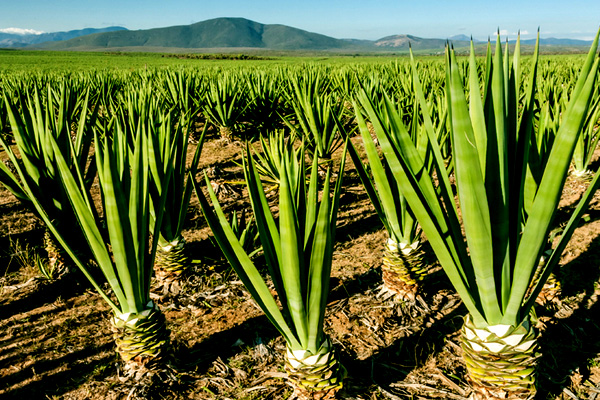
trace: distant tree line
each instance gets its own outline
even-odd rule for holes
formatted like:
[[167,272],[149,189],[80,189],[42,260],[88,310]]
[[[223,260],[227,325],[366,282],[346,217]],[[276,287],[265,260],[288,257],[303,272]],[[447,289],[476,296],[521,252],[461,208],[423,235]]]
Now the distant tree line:
[[270,58],[266,57],[249,55],[245,54],[224,54],[164,54],[162,57],[170,58],[187,59],[217,60],[269,60]]

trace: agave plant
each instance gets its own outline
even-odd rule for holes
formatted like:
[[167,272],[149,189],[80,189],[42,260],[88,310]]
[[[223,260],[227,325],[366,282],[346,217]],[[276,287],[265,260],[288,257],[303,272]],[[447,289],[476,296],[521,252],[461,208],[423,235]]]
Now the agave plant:
[[[461,72],[453,51],[447,50],[447,91],[454,169],[464,236],[448,174],[432,129],[427,130],[434,157],[436,182],[426,173],[425,162],[410,137],[399,115],[387,99],[383,108],[374,107],[364,92],[358,100],[373,124],[383,152],[400,188],[451,282],[461,297],[468,311],[462,331],[461,343],[468,373],[477,399],[499,398],[530,399],[535,395],[536,367],[538,356],[537,332],[530,315],[537,296],[560,256],[599,183],[597,176],[577,207],[543,268],[540,278],[530,291],[531,281],[545,247],[576,143],[587,114],[598,71],[598,60],[594,60],[598,42],[597,36],[576,85],[558,131],[537,190],[525,194],[529,149],[532,143],[534,103],[536,84],[537,49],[533,59],[523,103],[519,104],[520,90],[519,54],[515,53],[513,68],[504,56],[498,39],[493,60],[488,63],[483,84],[485,95],[482,101],[479,90],[480,84],[472,50],[468,82],[471,90],[467,103]],[[417,96],[422,105],[425,101],[413,63]],[[362,130],[367,124],[361,113],[356,113]]]
[[332,78],[334,85],[335,89],[340,98],[344,99],[344,105],[347,109],[351,107],[351,103],[350,101],[358,85],[359,79],[357,75],[356,71],[354,67],[350,67],[339,70]]
[[255,162],[248,150],[244,168],[246,181],[267,267],[281,303],[281,310],[260,273],[238,240],[229,224],[207,179],[207,188],[212,204],[212,208],[200,188],[196,189],[204,214],[217,242],[231,265],[268,318],[283,336],[287,344],[285,368],[296,395],[302,399],[313,399],[332,398],[341,386],[345,371],[339,362],[331,341],[323,331],[323,323],[329,286],[339,196],[341,188],[343,160],[335,187],[330,189],[331,167],[328,166],[320,199],[317,169],[317,158],[313,159],[313,167],[307,187],[304,151],[297,154],[286,149],[280,164],[279,209],[278,223],[269,207]]
[[153,221],[159,213],[156,207],[160,205],[162,197],[166,197],[162,210],[163,216],[158,243],[155,265],[156,276],[166,281],[170,280],[182,274],[191,263],[185,252],[185,240],[182,234],[184,224],[192,192],[192,184],[190,175],[195,176],[206,130],[206,125],[197,145],[189,170],[186,166],[186,162],[188,143],[188,135],[185,131],[187,126],[182,116],[174,127],[168,113],[159,124],[152,127],[148,127],[150,139],[150,170],[152,175],[151,192],[151,214]]
[[[260,150],[251,147],[254,159],[256,169],[264,186],[266,193],[270,193],[274,192],[278,189],[280,182],[280,169],[286,153],[293,154],[294,159],[298,159],[299,155],[303,150],[303,147],[295,149],[296,135],[293,130],[287,136],[285,130],[280,129],[273,132],[259,135]],[[244,185],[246,181],[236,181],[235,184]],[[242,163],[235,162],[236,165],[243,167]]]
[[124,78],[111,74],[98,74],[90,77],[88,85],[91,89],[91,102],[99,106],[99,112],[103,118],[107,118],[115,113],[118,107],[118,99],[122,93],[123,89],[125,85]]
[[271,131],[280,128],[283,124],[280,114],[282,103],[281,96],[282,87],[277,77],[264,71],[257,71],[256,73],[250,74],[247,78],[246,82],[248,89],[248,98],[249,104],[245,111],[245,118],[253,127],[257,132]]
[[280,183],[280,168],[285,158],[285,154],[294,154],[293,159],[298,159],[301,149],[294,149],[293,145],[296,138],[295,134],[292,132],[286,137],[284,130],[279,130],[265,135],[260,135],[259,141],[261,148],[261,152],[255,152],[255,166],[263,184],[269,185],[265,187],[267,193],[278,188]]
[[[377,213],[386,230],[388,237],[385,247],[382,268],[383,289],[381,293],[387,297],[397,296],[404,305],[408,305],[412,308],[417,305],[417,297],[420,291],[420,285],[428,270],[427,266],[424,262],[424,254],[421,243],[421,231],[404,197],[401,193],[394,177],[385,159],[381,160],[375,144],[366,125],[360,130],[369,164],[364,164],[353,145],[349,145],[349,152],[358,174]],[[417,141],[416,146],[420,149],[428,147],[427,136],[423,135],[412,137]]]
[[[157,208],[162,203],[162,221],[157,239],[158,243],[155,260],[155,275],[159,285],[165,293],[177,289],[179,276],[193,263],[186,254],[186,242],[182,233],[192,191],[190,174],[195,176],[206,130],[205,126],[195,151],[189,170],[187,166],[187,158],[192,111],[179,109],[180,105],[173,105],[174,109],[162,112],[160,99],[153,96],[153,87],[149,84],[144,84],[137,90],[129,92],[125,103],[119,110],[118,117],[112,120],[108,129],[115,129],[116,124],[121,134],[114,138],[132,151],[136,136],[140,130],[148,136],[150,176],[150,213],[152,225],[159,214]],[[163,196],[165,200],[161,203]]]
[[[192,121],[200,109],[199,103],[197,100],[198,95],[197,90],[202,87],[199,83],[198,76],[187,71],[175,71],[167,70],[162,77],[160,89],[163,101],[165,105],[168,109],[181,114]],[[199,95],[204,95],[201,89]]]
[[238,133],[242,117],[249,104],[248,103],[246,86],[241,83],[241,77],[232,73],[216,75],[210,82],[206,90],[203,105],[203,111],[210,122],[218,128],[222,139],[230,143]]
[[[23,180],[23,189],[53,235],[113,311],[111,321],[118,352],[125,365],[125,374],[139,377],[164,359],[169,344],[169,336],[164,317],[157,305],[150,300],[150,284],[157,241],[150,242],[150,236],[158,237],[165,197],[160,199],[153,225],[150,216],[150,177],[148,136],[140,129],[135,136],[133,150],[124,141],[112,140],[107,136],[101,139],[95,134],[95,164],[98,170],[98,181],[101,194],[95,203],[81,167],[73,156],[74,148],[61,148],[54,136],[48,135],[46,144],[54,150],[54,157],[51,165],[60,178],[53,190],[63,191],[76,216],[76,223],[87,243],[89,254],[104,276],[110,290],[91,272],[88,260],[81,257],[74,245],[73,237],[66,234],[52,217],[52,210],[28,180]],[[114,137],[123,137],[118,124],[114,124]]]
[[[59,231],[69,237],[74,248],[81,248],[85,243],[76,244],[82,233],[77,228],[76,217],[69,204],[68,198],[60,183],[60,178],[55,165],[56,152],[51,144],[51,140],[55,141],[61,153],[70,156],[70,163],[77,166],[83,173],[82,179],[87,189],[91,186],[96,175],[95,165],[86,168],[92,141],[91,128],[95,123],[98,109],[90,110],[88,106],[89,92],[84,95],[79,95],[70,90],[64,83],[57,89],[47,86],[47,95],[42,97],[37,87],[32,88],[32,93],[21,93],[17,104],[5,97],[4,101],[18,152],[11,147],[4,137],[0,135],[0,141],[9,158],[7,165],[0,163],[0,181],[21,201],[32,211],[39,215],[34,205],[36,201],[41,203],[44,209]],[[44,244],[48,257],[48,265],[39,265],[40,268],[59,276],[66,272],[68,256],[47,230],[44,236]],[[75,126],[75,132],[70,131]]]
[[232,211],[229,216],[229,223],[232,230],[246,254],[252,259],[256,257],[262,250],[260,243],[258,229],[253,217],[247,218],[246,215],[246,209],[244,208],[239,216],[236,210]]
[[[192,264],[186,253],[185,242],[182,232],[192,192],[191,175],[195,176],[206,130],[206,124],[198,143],[189,169],[187,167],[188,140],[191,114],[182,110],[162,112],[160,108],[160,101],[152,96],[151,86],[145,86],[129,95],[127,103],[122,107],[119,117],[113,124],[118,124],[128,146],[131,147],[138,132],[142,131],[148,136],[149,158],[149,166],[151,175],[150,188],[150,216],[153,224],[160,211],[156,208],[161,205],[162,222],[160,226],[155,263],[156,276],[163,289],[168,290],[181,274]],[[115,140],[124,140],[118,136]]]
[[[412,313],[422,313],[427,307],[421,296],[421,283],[429,271],[425,258],[421,236],[421,230],[397,184],[394,176],[385,158],[381,159],[376,143],[377,139],[373,136],[370,129],[360,129],[368,162],[364,164],[353,145],[349,144],[349,151],[358,174],[375,209],[388,235],[388,239],[385,246],[382,268],[383,287],[380,295],[396,297],[405,308]],[[432,169],[432,156],[428,138],[425,129],[434,131],[441,147],[445,145],[447,136],[446,125],[447,110],[439,105],[446,101],[438,92],[432,91],[430,98],[424,105],[428,111],[435,115],[437,119],[428,119],[425,124],[420,112],[421,106],[414,98],[411,107],[412,111],[409,117],[405,117],[409,125],[407,130],[425,162],[426,172],[428,175]],[[376,107],[382,107],[384,96],[380,85],[376,84],[377,80],[370,80],[367,86],[360,85]],[[392,102],[395,108],[401,115],[407,112],[400,103]],[[448,157],[443,157],[450,173],[451,167]],[[388,125],[391,121],[385,121]]]
[[311,70],[297,75],[291,82],[291,92],[288,96],[295,112],[284,119],[285,123],[305,141],[307,148],[314,157],[319,159],[321,164],[326,165],[330,163],[333,153],[343,145],[343,123],[346,110],[342,101],[338,101],[329,90],[329,83],[322,74]]

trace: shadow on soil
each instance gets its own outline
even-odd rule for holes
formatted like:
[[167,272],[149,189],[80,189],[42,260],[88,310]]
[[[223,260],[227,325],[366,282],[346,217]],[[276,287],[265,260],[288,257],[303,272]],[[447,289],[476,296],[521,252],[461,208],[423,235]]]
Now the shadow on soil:
[[[554,318],[550,319],[541,337],[541,352],[539,385],[541,398],[548,395],[557,396],[573,382],[578,386],[590,377],[590,361],[600,353],[600,305],[597,298],[598,292],[595,283],[600,277],[600,270],[598,266],[598,254],[600,254],[600,235],[591,242],[586,251],[560,269],[560,276],[563,289],[563,296],[577,299],[570,302],[566,299],[560,307]],[[566,312],[567,316],[561,318],[561,312]],[[542,310],[537,314],[541,314],[546,310]]]
[[268,320],[264,314],[247,320],[235,327],[214,334],[194,346],[189,347],[182,344],[177,344],[174,351],[177,367],[189,370],[193,370],[197,368],[197,372],[201,374],[205,374],[215,360],[219,358],[224,360],[229,358],[238,353],[240,349],[235,343],[241,341],[245,343],[253,343],[258,336],[266,343],[279,335],[279,333]]
[[[442,351],[449,337],[454,334],[461,328],[466,309],[461,305],[443,317],[434,321],[411,332],[406,336],[397,338],[390,346],[380,349],[370,357],[364,360],[358,360],[352,355],[343,355],[342,362],[348,370],[348,377],[345,386],[345,391],[350,395],[359,395],[365,392],[366,387],[375,392],[378,387],[388,392],[393,383],[402,381],[414,370],[424,365],[430,359]],[[457,375],[462,376],[465,372],[461,370]]]
[[[20,382],[30,382],[23,386],[7,391],[0,396],[4,399],[43,399],[62,394],[92,378],[99,379],[116,374],[113,364],[115,356],[109,351],[114,348],[114,342],[110,342],[99,347],[87,348],[67,354],[59,358],[37,362],[25,369],[17,370],[14,374],[5,375],[0,381],[0,391]],[[99,358],[100,353],[107,354]],[[64,369],[58,372],[52,372],[58,369]]]
[[49,303],[53,302],[59,297],[63,300],[69,299],[80,295],[92,286],[88,283],[83,281],[80,271],[75,271],[54,281],[46,281],[42,280],[32,282],[32,288],[23,288],[29,292],[4,304],[0,301],[0,321],[13,315],[29,311]]

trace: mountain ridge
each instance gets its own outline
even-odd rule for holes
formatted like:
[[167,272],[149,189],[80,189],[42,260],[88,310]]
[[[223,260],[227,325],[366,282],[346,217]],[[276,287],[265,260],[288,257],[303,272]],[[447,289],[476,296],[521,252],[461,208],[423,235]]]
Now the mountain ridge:
[[62,50],[74,47],[106,48],[115,47],[155,47],[198,48],[250,48],[284,50],[316,50],[349,47],[342,39],[337,39],[326,36],[279,24],[263,24],[242,18],[216,18],[189,25],[185,25],[134,31],[119,31],[82,36],[63,42],[45,44],[39,47],[51,50]]
[[[227,49],[233,51],[237,49],[279,50],[284,51],[311,51],[386,52],[407,52],[410,45],[414,51],[442,52],[448,42],[456,48],[468,47],[471,39],[464,35],[458,35],[445,39],[423,38],[408,34],[391,35],[375,40],[339,39],[280,24],[264,24],[243,18],[225,17],[211,19],[188,25],[182,25],[141,30],[130,30],[120,27],[103,28],[108,31],[95,31],[90,34],[70,34],[74,36],[46,34],[48,41],[42,42],[38,41],[25,46],[20,44],[12,47],[52,50],[84,50],[95,51],[116,49],[132,51],[161,51],[178,50]],[[549,48],[565,46],[589,46],[592,42],[570,39],[553,39],[541,39],[540,44]],[[524,45],[534,44],[536,40],[521,40]],[[75,32],[80,33],[86,30],[78,30],[63,33]],[[2,33],[0,33],[0,47],[2,44]],[[475,44],[485,43],[475,40]]]

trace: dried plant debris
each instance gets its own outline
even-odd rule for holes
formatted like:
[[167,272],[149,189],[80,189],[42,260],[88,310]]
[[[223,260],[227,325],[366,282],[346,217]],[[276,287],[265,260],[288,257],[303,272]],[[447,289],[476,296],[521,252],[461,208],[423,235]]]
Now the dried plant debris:
[[[191,249],[188,256],[201,261],[191,265],[174,287],[154,289],[152,299],[164,310],[173,345],[164,369],[141,380],[125,379],[118,361],[108,322],[110,312],[93,289],[77,276],[51,281],[42,279],[35,267],[18,266],[14,247],[9,254],[0,252],[0,399],[122,400],[131,399],[281,400],[290,398],[293,390],[286,384],[284,366],[285,342],[269,322],[211,242],[202,216],[196,208],[190,211],[195,219],[188,221],[184,233]],[[459,341],[459,332],[466,311],[436,264],[424,281],[421,308],[406,310],[396,300],[377,296],[381,283],[382,240],[386,239],[366,195],[357,183],[349,179],[352,184],[342,196],[332,274],[331,289],[325,319],[325,332],[340,351],[341,362],[349,371],[339,398],[349,400],[418,399],[467,399],[471,395]],[[539,399],[600,399],[600,273],[597,267],[600,250],[600,201],[593,201],[589,213],[590,218],[579,227],[564,254],[557,274],[562,288],[557,300],[536,306],[542,351]],[[5,189],[0,189],[0,238],[7,248],[18,237],[21,251],[42,248],[43,230],[32,214],[23,214],[23,209]],[[208,159],[201,169],[216,163],[225,175],[233,170],[226,158],[239,157],[240,147],[229,145],[223,148],[209,140],[203,152]],[[565,207],[573,204],[582,192],[581,184],[568,179],[563,198]],[[231,202],[227,207],[240,210],[248,205],[242,191],[242,198]],[[230,176],[210,178],[229,180],[240,176],[235,170]]]

